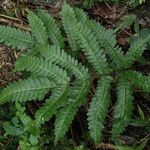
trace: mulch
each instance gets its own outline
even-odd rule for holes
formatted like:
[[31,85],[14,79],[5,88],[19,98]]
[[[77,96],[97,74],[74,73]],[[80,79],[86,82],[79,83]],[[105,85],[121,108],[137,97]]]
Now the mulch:
[[5,86],[13,81],[18,79],[18,75],[14,73],[11,71],[13,68],[14,64],[16,60],[17,55],[16,54],[15,50],[12,49],[6,46],[2,45],[0,45],[0,87],[5,87]]

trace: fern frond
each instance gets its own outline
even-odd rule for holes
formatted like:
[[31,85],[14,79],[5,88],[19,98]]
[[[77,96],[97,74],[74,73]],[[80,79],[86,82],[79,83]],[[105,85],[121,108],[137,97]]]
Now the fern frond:
[[[75,103],[73,103],[69,105],[64,108],[60,109],[58,112],[56,116],[55,125],[55,143],[56,143],[63,138],[63,137],[68,130],[77,112],[78,108],[78,107],[75,106]],[[74,106],[71,106],[72,105]]]
[[49,92],[49,90],[55,87],[55,83],[50,81],[48,78],[44,77],[38,78],[27,78],[29,79],[19,81],[9,85],[1,91],[0,96],[0,104],[2,104],[8,101],[20,101],[20,102],[24,101],[37,100],[42,100],[40,99],[44,98],[45,94]]
[[16,62],[14,71],[21,71],[25,70],[31,72],[31,74],[37,77],[38,76],[50,77],[52,79],[57,83],[65,84],[69,82],[70,79],[69,78],[67,75],[67,72],[62,69],[56,65],[43,59],[43,58],[34,57],[30,56],[26,56],[28,57],[23,57],[17,60]]
[[[73,89],[71,93],[70,91],[71,95],[73,93],[73,95],[69,97],[71,98],[69,103],[63,108],[58,111],[57,116],[56,114],[55,129],[55,143],[57,143],[62,137],[63,139],[63,137],[68,130],[69,126],[71,125],[72,121],[74,118],[76,114],[79,107],[84,103],[85,99],[86,96],[89,88],[89,82],[88,80],[84,80],[84,81],[79,83],[79,85],[76,85],[77,87],[76,91],[74,86],[74,88]],[[75,94],[76,93],[78,94]]]
[[79,48],[78,42],[72,31],[72,28],[74,28],[76,23],[77,23],[77,18],[76,20],[75,14],[73,10],[74,9],[70,7],[66,7],[64,6],[69,6],[65,3],[63,6],[61,13],[62,18],[63,26],[67,35],[69,44],[72,50],[76,51],[80,49]]
[[125,128],[128,124],[131,118],[132,112],[133,103],[132,101],[133,99],[132,94],[132,90],[131,86],[129,82],[125,80],[120,78],[119,81],[118,85],[117,86],[117,100],[114,113],[114,121],[112,131],[112,139],[115,141],[119,140],[118,139],[119,134],[121,134],[124,130]]
[[55,89],[54,92],[52,89],[52,96],[48,99],[46,101],[43,105],[43,106],[38,109],[35,115],[35,119],[38,124],[42,124],[46,121],[47,121],[51,118],[53,114],[56,114],[58,108],[59,108],[63,105],[67,98],[68,90],[68,85],[64,86],[60,86],[60,87]]
[[123,73],[123,77],[133,84],[134,85],[140,88],[145,92],[149,93],[150,91],[150,75],[147,76],[142,74],[143,73],[140,73],[136,71],[127,71]]
[[48,42],[48,37],[45,26],[44,26],[43,22],[36,14],[31,11],[28,11],[28,16],[27,16],[29,23],[30,26],[32,30],[31,31],[32,34],[35,38],[37,42],[37,43],[42,44],[47,44]]
[[123,68],[124,68],[124,54],[122,50],[120,49],[122,48],[116,47],[117,42],[116,41],[116,37],[113,32],[113,30],[107,30],[98,23],[92,20],[90,20],[89,23],[89,25],[91,29],[94,33],[94,34],[97,38],[98,39],[100,48],[105,50],[106,53],[113,62],[115,64],[115,68],[117,67],[118,69]]
[[104,127],[104,125],[103,125],[105,120],[106,114],[108,111],[109,104],[110,98],[110,91],[112,79],[110,76],[105,76],[107,77],[102,77],[99,82],[95,93],[91,103],[90,106],[88,113],[88,124],[90,132],[90,134],[95,143],[97,143],[101,141],[102,135],[102,131]]
[[90,20],[86,15],[81,9],[76,8],[74,9],[75,11],[76,17],[78,20],[78,22],[81,22],[83,26],[87,26],[85,27],[90,28],[93,33],[98,40],[100,49],[105,50],[106,54],[109,55],[109,56],[114,63],[115,65],[115,67],[119,68],[124,67],[123,61],[124,59],[123,52],[120,47],[115,47],[117,43],[116,40],[116,36],[114,35],[114,31],[109,29],[110,30],[107,30],[102,26],[100,24],[93,20]]
[[106,61],[106,56],[100,48],[97,40],[91,30],[90,30],[84,26],[83,27],[81,23],[78,23],[78,31],[79,29],[78,38],[79,42],[82,49],[86,55],[89,61],[94,67],[96,71],[100,74],[106,74],[111,72],[111,70],[108,66],[107,59]]
[[31,48],[34,44],[34,40],[30,34],[29,32],[22,31],[19,29],[14,28],[7,26],[5,26],[1,25],[0,28],[0,43],[4,43],[5,45],[13,47],[14,48],[21,49],[25,50],[23,49]]
[[[79,22],[80,23],[75,23],[71,26],[70,26],[73,36],[74,34],[75,39],[77,39],[80,46],[82,48],[86,55],[89,61],[94,67],[98,73],[103,74],[108,73],[110,72],[110,68],[109,68],[107,63],[106,60],[105,54],[100,50],[98,41],[95,37],[91,30],[85,26],[81,25],[83,24]],[[67,4],[64,4],[62,12],[63,12],[62,14],[66,19],[67,20],[71,19],[66,17],[68,17],[68,12],[74,12],[72,8]],[[69,22],[65,22],[68,23],[68,27],[70,25]]]
[[84,67],[84,66],[72,57],[65,52],[64,50],[60,50],[59,47],[55,46],[51,46],[53,47],[45,47],[45,48],[43,47],[39,48],[39,51],[40,55],[44,57],[47,61],[54,62],[54,63],[59,65],[63,68],[64,68],[71,74],[75,75],[78,79],[79,79],[83,78],[82,79],[86,77],[88,73],[88,69]]
[[[148,39],[147,37],[146,39],[142,40],[144,39],[140,39],[134,42],[130,47],[128,51],[125,56],[125,64],[126,68],[130,67],[131,65],[141,57],[143,53],[146,48],[147,39]],[[148,38],[150,39],[150,37]]]
[[37,14],[38,16],[43,22],[46,28],[47,33],[53,44],[56,45],[61,48],[64,48],[64,41],[62,36],[61,33],[60,29],[58,28],[56,23],[55,22],[55,21],[46,11],[42,10],[38,10]]

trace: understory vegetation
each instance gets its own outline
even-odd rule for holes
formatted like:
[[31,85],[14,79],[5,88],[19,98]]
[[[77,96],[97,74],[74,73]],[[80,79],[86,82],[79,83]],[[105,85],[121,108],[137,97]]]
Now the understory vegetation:
[[107,2],[111,2],[118,5],[124,4],[128,5],[132,7],[135,7],[139,5],[140,4],[144,3],[146,0],[85,0],[84,2],[84,6],[87,7],[91,7],[94,3],[95,2],[104,2],[102,1]]
[[[137,107],[136,102],[138,97],[134,95],[137,91],[143,95],[143,100],[148,100],[150,91],[150,74],[141,72],[134,67],[135,63],[142,64],[143,63],[147,65],[148,61],[144,57],[144,52],[148,49],[150,41],[150,34],[143,36],[132,37],[129,43],[129,48],[125,51],[117,42],[117,35],[121,28],[126,27],[126,23],[114,29],[107,29],[99,23],[92,19],[82,10],[76,7],[72,7],[64,1],[60,15],[60,21],[56,20],[44,10],[40,9],[33,11],[28,10],[27,18],[29,23],[30,31],[24,31],[20,29],[4,25],[0,25],[0,43],[16,49],[20,52],[20,56],[16,61],[12,72],[20,75],[20,79],[11,83],[0,90],[0,101],[1,113],[5,121],[3,123],[3,132],[2,141],[10,137],[14,139],[14,149],[27,150],[54,149],[67,149],[65,145],[73,145],[70,149],[80,150],[89,149],[88,142],[90,139],[90,144],[96,147],[103,142],[107,133],[105,133],[106,128],[110,131],[108,134],[115,149],[134,149],[141,150],[148,143],[149,137],[143,138],[140,143],[135,144],[133,147],[127,147],[121,137],[127,131],[129,126],[143,127],[146,131],[150,132],[150,119],[146,117],[139,105],[138,112],[140,117],[134,119],[133,114]],[[71,128],[78,113],[83,110],[83,106],[85,108],[83,113],[86,121],[86,125],[82,127],[81,137],[84,137],[84,142],[80,142],[79,146],[74,146],[74,141],[70,138]],[[33,111],[32,114],[27,107],[32,103]],[[7,110],[3,107],[8,106]],[[110,126],[106,127],[107,124]]]

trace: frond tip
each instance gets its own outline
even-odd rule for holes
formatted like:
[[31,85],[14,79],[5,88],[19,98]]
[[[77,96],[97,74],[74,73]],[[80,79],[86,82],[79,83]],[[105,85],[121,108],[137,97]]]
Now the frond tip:
[[38,10],[37,14],[39,18],[43,21],[44,25],[45,25],[48,36],[54,45],[56,45],[61,48],[64,48],[64,41],[62,36],[61,33],[60,29],[58,28],[56,23],[55,22],[55,21],[46,11],[42,10]]
[[48,42],[48,36],[46,30],[46,29],[43,22],[42,21],[36,14],[31,11],[28,11],[28,17],[27,15],[29,23],[29,24],[32,30],[31,31],[32,34],[35,38],[37,43],[42,44],[47,44]]
[[25,50],[23,49],[31,48],[34,44],[34,40],[29,32],[22,31],[19,29],[14,28],[7,26],[2,26],[1,24],[0,29],[0,43],[3,43],[7,45],[7,46],[11,46],[11,47],[20,49]]

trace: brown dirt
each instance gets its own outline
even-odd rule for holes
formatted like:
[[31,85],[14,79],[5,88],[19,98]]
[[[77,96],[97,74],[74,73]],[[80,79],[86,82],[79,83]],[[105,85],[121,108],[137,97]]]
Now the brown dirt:
[[0,46],[0,87],[4,87],[5,86],[11,82],[19,78],[18,77],[15,73],[12,73],[11,71],[12,69],[15,61],[16,59],[16,57],[15,50],[11,49],[8,47],[1,45]]

